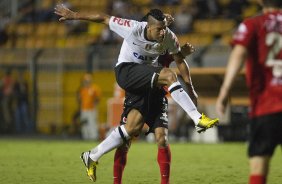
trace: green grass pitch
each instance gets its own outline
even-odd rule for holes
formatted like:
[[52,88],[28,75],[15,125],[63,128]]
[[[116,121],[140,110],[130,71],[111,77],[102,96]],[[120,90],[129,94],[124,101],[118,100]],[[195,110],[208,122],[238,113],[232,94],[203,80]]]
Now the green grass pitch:
[[[92,183],[88,178],[84,167],[79,157],[81,152],[94,147],[97,143],[83,141],[57,140],[15,139],[2,138],[0,141],[0,184],[83,184]],[[171,174],[171,184],[240,184],[247,183],[248,177],[248,164],[246,154],[246,144],[242,143],[234,143],[212,144],[173,143],[171,146],[172,155]],[[156,145],[143,142],[134,142],[128,156],[128,162],[123,179],[123,184],[142,184],[147,183],[156,184],[160,183],[158,166],[156,161],[157,149]],[[97,173],[97,184],[112,184],[112,179],[113,151],[101,157]],[[282,184],[282,159],[280,150],[277,149],[271,164],[270,174],[268,180],[270,184]]]

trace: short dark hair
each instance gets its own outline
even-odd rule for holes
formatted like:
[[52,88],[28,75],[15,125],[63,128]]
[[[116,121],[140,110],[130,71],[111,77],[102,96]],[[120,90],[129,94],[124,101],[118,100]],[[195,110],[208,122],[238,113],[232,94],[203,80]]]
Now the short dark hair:
[[164,21],[165,17],[165,16],[161,10],[157,9],[152,9],[140,20],[143,21],[148,21],[148,17],[151,16],[157,20],[160,21]]
[[282,8],[282,0],[263,0],[263,5],[267,7],[273,7]]

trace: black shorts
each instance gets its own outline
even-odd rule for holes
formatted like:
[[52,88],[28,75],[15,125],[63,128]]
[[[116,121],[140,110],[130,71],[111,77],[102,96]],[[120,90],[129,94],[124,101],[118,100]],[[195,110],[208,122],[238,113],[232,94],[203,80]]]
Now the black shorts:
[[250,132],[249,137],[248,155],[249,157],[258,156],[272,156],[277,145],[282,145],[282,113],[278,113],[274,114],[263,116],[256,118],[253,119],[250,124],[249,129]]
[[123,113],[121,117],[121,124],[125,124],[129,112],[133,109],[137,109],[142,115],[146,124],[149,126],[151,132],[154,132],[155,128],[161,127],[168,128],[168,102],[166,96],[165,98],[166,92],[164,89],[160,88],[154,88],[148,93],[143,96],[137,95],[130,93],[126,93],[126,95],[124,103],[124,108]]
[[125,90],[126,94],[124,104],[124,108],[123,113],[121,117],[121,124],[126,123],[127,116],[130,111],[134,109],[138,110],[142,115],[146,124],[150,127],[150,130],[153,130],[158,127],[163,127],[168,128],[168,119],[167,114],[168,104],[167,100],[165,96],[167,92],[162,88],[156,87],[156,83],[158,79],[159,74],[163,67],[156,67],[149,65],[140,64],[134,63],[122,63],[115,68],[116,79],[121,88]]
[[146,93],[152,89],[155,85],[158,79],[159,74],[163,67],[156,67],[149,65],[133,63],[122,63],[115,67],[115,73],[117,82],[121,88],[122,88],[127,92],[129,92],[135,94],[142,94]]

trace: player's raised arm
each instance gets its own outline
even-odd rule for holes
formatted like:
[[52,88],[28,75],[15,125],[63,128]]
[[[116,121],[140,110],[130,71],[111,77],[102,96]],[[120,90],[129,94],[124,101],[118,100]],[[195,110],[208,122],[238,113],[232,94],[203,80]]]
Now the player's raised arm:
[[186,56],[189,55],[195,51],[194,47],[191,44],[187,43],[181,47],[181,52],[179,52],[175,54],[172,55],[180,72],[184,80],[187,85],[192,86],[192,83],[190,75],[189,67],[185,59]]
[[235,78],[243,66],[243,64],[247,56],[247,50],[244,46],[240,45],[236,45],[233,49],[230,55],[228,63],[225,74],[224,80],[219,93],[216,103],[216,113],[217,111],[218,115],[223,116],[226,110],[227,102],[230,91],[234,82]]
[[54,13],[60,16],[61,16],[59,20],[59,21],[72,20],[85,20],[94,22],[98,23],[102,23],[108,25],[109,25],[110,16],[105,14],[91,14],[76,12],[69,9],[64,5],[62,4],[60,4],[55,7],[55,11]]

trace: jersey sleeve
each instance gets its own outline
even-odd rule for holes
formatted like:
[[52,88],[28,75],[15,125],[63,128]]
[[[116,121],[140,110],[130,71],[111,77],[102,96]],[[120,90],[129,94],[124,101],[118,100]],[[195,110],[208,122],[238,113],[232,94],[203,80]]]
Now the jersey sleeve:
[[167,52],[164,54],[159,56],[158,58],[158,62],[161,66],[165,67],[169,67],[169,66],[174,60],[172,56],[173,55],[171,55]]
[[113,16],[110,18],[109,25],[110,30],[111,30],[116,33],[120,36],[125,39],[126,37],[130,35],[134,28],[138,23],[137,21],[133,20],[125,19]]
[[239,44],[245,46],[247,48],[249,48],[253,42],[253,41],[255,37],[254,30],[255,30],[255,26],[254,22],[250,19],[243,22],[239,25],[237,30],[233,36],[233,38],[231,42],[232,47],[233,46],[237,44]]
[[179,52],[180,52],[181,48],[180,50],[180,46],[178,40],[176,36],[172,31],[168,30],[167,36],[168,38],[167,45],[168,43],[168,53],[171,54],[175,54]]

